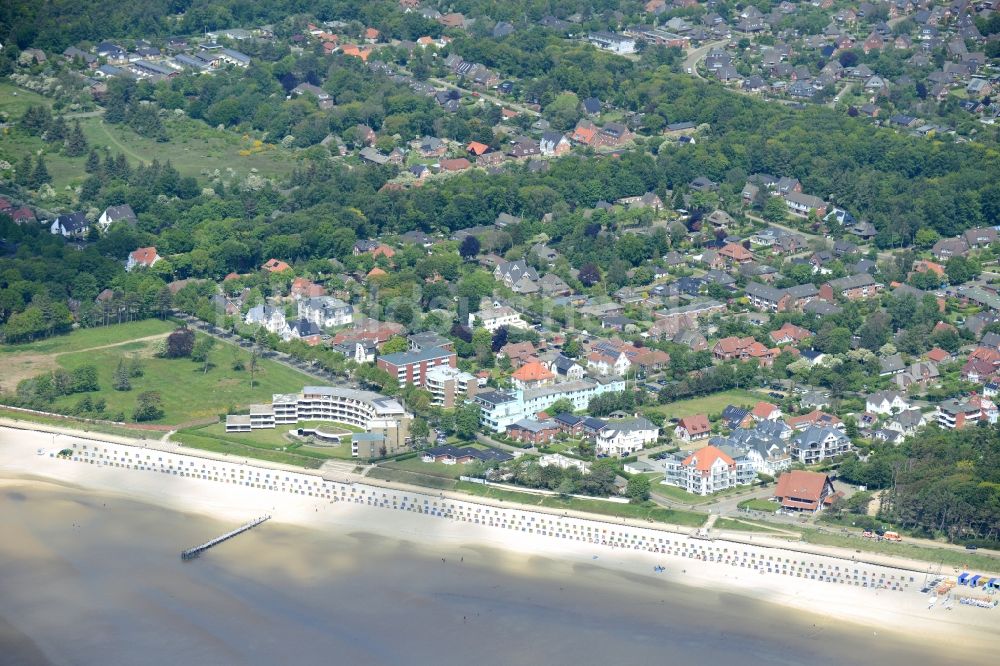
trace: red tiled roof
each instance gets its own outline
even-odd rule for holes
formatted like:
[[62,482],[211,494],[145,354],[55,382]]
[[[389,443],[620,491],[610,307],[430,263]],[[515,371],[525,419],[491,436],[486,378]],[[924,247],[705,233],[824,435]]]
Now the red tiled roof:
[[290,265],[283,261],[272,258],[263,265],[263,269],[272,272],[282,272],[291,269]]
[[710,431],[710,424],[707,416],[703,414],[697,414],[679,419],[678,423],[678,427],[683,427],[691,435],[701,434]]
[[756,417],[762,419],[768,418],[774,411],[780,409],[775,405],[764,401],[760,401],[755,406],[751,413]]
[[732,336],[718,340],[717,346],[723,353],[730,354],[735,353],[750,346],[755,340],[751,337],[740,338],[735,336]]
[[926,356],[929,360],[940,363],[950,358],[950,354],[946,351],[938,347],[936,347],[926,353]]
[[736,463],[732,458],[714,446],[710,445],[694,452],[683,461],[683,465],[688,467],[693,465],[698,471],[705,473],[709,472],[716,461],[721,459],[727,466],[731,466]]
[[449,159],[441,160],[439,163],[441,170],[448,171],[460,171],[471,167],[471,164],[467,158],[457,158],[455,159]]
[[[787,502],[792,502],[787,506],[793,506],[797,508],[808,508],[815,509],[820,501],[823,491],[828,479],[827,475],[821,473],[802,470],[790,470],[779,477],[775,493],[775,497],[781,498],[783,505]],[[797,502],[785,498],[795,498],[805,502]]]
[[720,255],[739,261],[748,260],[752,259],[752,255],[749,250],[736,243],[729,243],[722,248],[719,252]]
[[134,262],[146,266],[150,266],[154,263],[158,256],[155,246],[135,249],[130,255]]
[[472,153],[477,156],[481,155],[489,150],[489,146],[480,142],[472,141],[467,145],[467,151]]
[[541,381],[552,379],[554,375],[540,362],[536,361],[522,366],[512,374],[512,378],[522,382]]

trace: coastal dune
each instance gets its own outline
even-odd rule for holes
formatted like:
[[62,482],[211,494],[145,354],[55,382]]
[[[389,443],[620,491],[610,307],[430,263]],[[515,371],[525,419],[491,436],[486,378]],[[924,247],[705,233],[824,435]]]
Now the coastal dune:
[[[867,566],[866,570],[891,572],[892,580],[915,578],[903,591],[831,583],[790,575],[769,574],[731,561],[730,553],[761,563],[768,557],[832,568],[852,565],[845,561],[787,550],[704,540],[637,527],[623,528],[606,522],[561,520],[566,531],[589,522],[619,533],[665,535],[677,545],[669,553],[610,546],[583,540],[498,527],[456,518],[378,506],[370,500],[379,492],[411,496],[411,505],[440,497],[354,484],[334,484],[338,487],[368,490],[367,500],[342,501],[156,472],[65,460],[50,455],[71,444],[71,437],[4,428],[0,430],[0,477],[9,493],[22,493],[43,481],[86,491],[83,510],[98,511],[109,503],[135,501],[211,518],[218,532],[194,534],[178,528],[172,551],[156,557],[179,559],[180,550],[196,545],[262,514],[272,515],[272,521],[219,547],[229,553],[259,542],[266,535],[268,547],[253,550],[253,571],[306,586],[320,586],[330,579],[372,576],[371,563],[401,561],[418,553],[429,560],[440,554],[443,567],[468,560],[468,566],[488,566],[492,575],[562,583],[568,566],[572,579],[603,580],[611,587],[653,590],[668,589],[733,609],[756,600],[783,606],[781,626],[820,627],[827,637],[837,630],[871,633],[882,646],[920,646],[919,654],[933,654],[945,648],[950,661],[976,663],[983,653],[1000,646],[996,611],[957,606],[951,611],[927,608],[927,599],[918,593],[924,573]],[[67,575],[54,569],[81,565],[46,557],[47,547],[27,530],[18,535],[18,548],[48,576]],[[351,542],[355,548],[309,548],[310,563],[293,556],[303,542],[299,528]],[[168,613],[161,621],[180,633],[195,630],[181,615]],[[442,610],[426,597],[402,602],[428,606],[430,614]],[[62,498],[47,510],[73,516]],[[507,518],[535,513],[507,506],[502,509]],[[810,635],[789,636],[780,639],[789,644]],[[445,606],[463,603],[460,596],[448,599]],[[143,538],[121,532],[114,539]],[[136,598],[118,600],[135,606]],[[158,600],[150,606],[162,609],[162,598]],[[358,548],[368,556],[357,558]],[[253,617],[252,603],[245,611]]]

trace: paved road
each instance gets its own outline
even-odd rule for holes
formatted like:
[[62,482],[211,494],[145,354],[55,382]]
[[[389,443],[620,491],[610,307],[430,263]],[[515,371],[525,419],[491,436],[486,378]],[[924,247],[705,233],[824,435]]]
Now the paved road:
[[827,107],[831,108],[835,108],[840,99],[844,98],[844,95],[848,93],[853,86],[853,82],[846,82],[845,84],[826,105]]
[[541,113],[533,110],[527,107],[522,104],[501,98],[486,92],[470,90],[449,82],[443,79],[435,78],[430,78],[427,80],[434,84],[457,90],[478,98],[490,101],[502,107],[506,107],[524,114],[536,117],[541,117]]
[[683,63],[684,71],[700,79],[704,79],[698,71],[697,66],[698,62],[707,55],[712,48],[726,44],[730,40],[719,40],[717,41],[708,43],[698,48],[689,51]]
[[[358,390],[364,390],[359,384],[345,377],[327,371],[323,369],[312,365],[307,361],[301,361],[285,353],[265,348],[262,352],[261,356],[277,362],[310,376],[324,383],[334,382],[338,385]],[[175,312],[174,315],[200,331],[223,341],[249,350],[254,344],[234,334],[182,312]]]

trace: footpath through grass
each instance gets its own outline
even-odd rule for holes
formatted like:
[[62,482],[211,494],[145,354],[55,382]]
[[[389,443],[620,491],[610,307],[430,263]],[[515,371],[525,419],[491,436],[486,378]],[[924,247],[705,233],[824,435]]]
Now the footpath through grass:
[[647,504],[639,505],[613,503],[596,499],[592,500],[523,493],[474,483],[460,481],[456,485],[456,490],[478,496],[528,505],[539,506],[556,509],[571,510],[618,518],[645,520],[652,522],[694,527],[703,525],[708,515],[701,513],[668,509]]
[[723,530],[767,533],[773,536],[790,536],[785,534],[777,527],[773,528],[767,525],[749,521],[720,518],[713,524],[713,529]]
[[72,352],[103,346],[123,343],[137,339],[170,332],[177,327],[173,322],[156,319],[147,319],[139,321],[102,327],[77,329],[65,335],[59,335],[32,342],[16,344],[0,344],[0,354],[19,354],[23,353],[40,354],[50,354]]
[[[249,370],[233,370],[234,362],[239,358],[246,366],[249,362],[249,353],[225,342],[217,341],[209,356],[211,368],[205,373],[203,365],[186,358],[172,359],[152,357],[155,341],[147,341],[100,349],[59,355],[57,361],[59,366],[69,370],[85,365],[97,365],[100,391],[66,396],[55,400],[56,407],[70,407],[84,395],[106,400],[108,414],[124,413],[129,418],[135,408],[138,395],[147,390],[161,394],[164,417],[151,423],[180,424],[215,417],[228,411],[230,407],[240,408],[256,403],[269,403],[274,393],[297,392],[314,380],[299,371],[269,359],[259,359],[252,389]],[[120,359],[129,359],[134,353],[140,357],[144,375],[131,379],[131,391],[113,391],[113,376]]]

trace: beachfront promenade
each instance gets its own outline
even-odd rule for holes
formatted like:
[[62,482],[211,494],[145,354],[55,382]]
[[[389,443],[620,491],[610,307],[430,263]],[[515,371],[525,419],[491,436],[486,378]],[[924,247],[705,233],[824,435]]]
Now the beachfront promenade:
[[677,564],[692,560],[759,573],[763,586],[768,576],[800,579],[840,586],[901,591],[918,587],[925,570],[873,564],[835,556],[810,554],[727,539],[707,540],[688,535],[679,527],[676,531],[603,520],[467,500],[441,494],[405,490],[352,481],[336,481],[313,474],[173,453],[151,448],[89,439],[66,438],[53,450],[44,452],[47,457],[58,458],[60,451],[68,450],[63,462],[117,468],[239,486],[315,499],[322,502],[417,514],[454,523],[464,523],[500,531],[509,531],[566,542],[577,542],[593,547],[594,556],[612,550],[644,551],[663,557],[674,571]]

